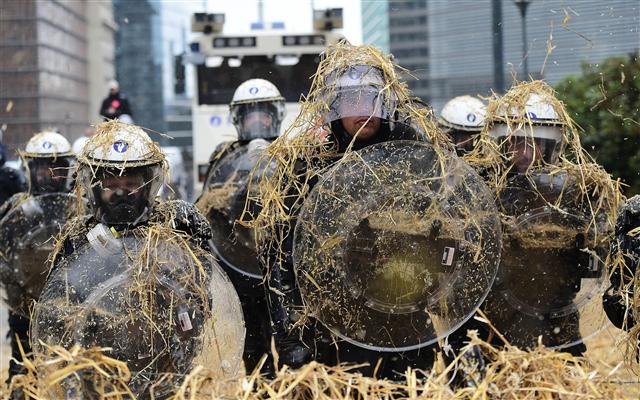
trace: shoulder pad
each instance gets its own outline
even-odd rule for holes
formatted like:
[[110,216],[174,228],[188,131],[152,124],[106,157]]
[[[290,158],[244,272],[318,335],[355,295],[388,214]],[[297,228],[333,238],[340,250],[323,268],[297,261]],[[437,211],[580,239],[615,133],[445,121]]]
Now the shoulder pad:
[[158,204],[155,208],[150,218],[150,222],[166,225],[173,229],[187,233],[193,242],[206,250],[208,245],[208,242],[211,237],[211,228],[207,219],[201,213],[194,204],[186,202],[182,200],[171,200]]

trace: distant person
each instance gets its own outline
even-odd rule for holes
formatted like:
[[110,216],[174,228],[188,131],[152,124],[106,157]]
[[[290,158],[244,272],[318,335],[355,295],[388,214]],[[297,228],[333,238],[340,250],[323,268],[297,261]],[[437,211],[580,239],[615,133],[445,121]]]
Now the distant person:
[[86,142],[95,134],[95,130],[91,127],[86,127],[88,128],[85,128],[83,136],[82,136],[75,140],[72,146],[72,150],[75,155],[79,154],[82,150]]
[[104,99],[100,110],[100,114],[105,120],[112,119],[116,119],[125,114],[131,118],[132,114],[129,103],[125,96],[120,93],[118,81],[113,80],[109,82],[109,95]]

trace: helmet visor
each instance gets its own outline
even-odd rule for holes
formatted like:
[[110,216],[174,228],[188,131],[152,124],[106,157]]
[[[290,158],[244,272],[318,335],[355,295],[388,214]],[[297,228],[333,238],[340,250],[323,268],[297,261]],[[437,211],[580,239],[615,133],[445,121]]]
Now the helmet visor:
[[502,152],[510,161],[514,172],[523,173],[531,168],[538,167],[553,163],[557,160],[556,141],[549,139],[534,138],[517,136],[513,136],[505,139],[501,144]]
[[273,104],[269,102],[256,103],[242,104],[235,106],[233,110],[235,125],[238,132],[238,136],[241,141],[249,141],[260,138],[267,139],[275,138],[279,136],[280,120],[278,113],[277,107]]
[[112,168],[97,168],[90,182],[92,201],[95,207],[94,211],[97,218],[105,224],[133,224],[145,217],[158,191],[161,180],[162,169],[160,164],[155,165],[124,169]]
[[497,139],[497,142],[500,146],[502,154],[509,160],[514,172],[525,173],[528,169],[556,163],[562,150],[563,137],[562,136],[562,128],[559,126],[541,125],[527,126],[523,128],[512,130],[505,124],[496,124],[492,130],[491,134]]
[[27,158],[28,175],[30,180],[30,192],[34,194],[51,193],[62,193],[70,191],[70,179],[69,179],[72,157],[42,158]]
[[329,103],[329,112],[326,121],[327,123],[348,118],[359,117],[367,119],[371,117],[386,119],[388,118],[388,113],[383,112],[383,102],[384,98],[377,87],[373,86],[360,86],[356,87],[350,87],[336,91],[333,95]]

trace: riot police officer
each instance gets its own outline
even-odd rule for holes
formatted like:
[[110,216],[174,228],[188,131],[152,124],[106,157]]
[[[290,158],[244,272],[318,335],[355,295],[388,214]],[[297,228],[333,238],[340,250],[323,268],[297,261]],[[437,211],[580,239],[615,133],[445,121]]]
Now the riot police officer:
[[[185,374],[193,368],[194,360],[219,369],[221,377],[235,375],[239,366],[244,330],[239,301],[227,277],[209,253],[210,225],[193,205],[180,200],[158,203],[156,197],[163,182],[167,166],[164,153],[140,127],[110,120],[98,126],[96,135],[90,138],[78,160],[77,183],[88,198],[89,215],[69,221],[52,256],[52,267],[45,287],[35,308],[31,334],[37,342],[66,346],[77,344],[85,347],[100,346],[112,348],[111,356],[126,362],[136,376],[131,385],[137,395],[145,395],[161,373]],[[80,381],[77,391],[90,390]],[[167,382],[169,391],[175,385]]]
[[[385,85],[383,72],[378,68],[367,65],[353,65],[347,71],[337,72],[328,76],[326,86],[335,88],[334,96],[328,102],[330,108],[323,121],[328,131],[327,142],[336,149],[336,154],[342,154],[350,147],[356,150],[392,139],[392,110],[386,105],[379,88]],[[295,367],[299,367],[314,357],[329,359],[336,356],[312,354],[316,349],[312,349],[308,342],[315,340],[315,332],[307,332],[305,340],[301,340],[300,330],[292,329],[298,317],[296,309],[301,306],[302,300],[295,278],[291,255],[293,245],[290,232],[286,237],[290,238],[286,243],[286,265],[264,266],[270,268],[267,290],[274,340],[282,362]],[[415,135],[401,130],[394,132],[398,139],[420,140]],[[356,348],[347,350],[348,342],[341,345],[347,355],[360,350]],[[427,358],[431,357],[430,352],[423,352]],[[377,354],[373,354],[368,358],[375,358]],[[320,346],[326,349],[326,342]],[[395,99],[385,99],[393,102]],[[371,364],[375,366],[375,359]]]
[[474,139],[483,131],[486,108],[482,101],[472,96],[465,95],[456,97],[450,100],[446,103],[441,111],[438,121],[439,126],[446,131],[455,145],[458,155],[463,155],[471,151],[474,146]]
[[[279,253],[272,242],[264,246],[268,284],[267,293],[275,343],[281,362],[297,367],[314,358],[330,364],[342,362],[367,363],[361,370],[363,374],[396,379],[409,367],[428,369],[433,365],[437,340],[454,330],[477,306],[482,296],[455,304],[450,310],[451,319],[439,313],[437,296],[455,296],[462,281],[472,282],[481,292],[489,287],[493,275],[489,272],[481,284],[467,276],[468,268],[462,266],[461,280],[451,277],[449,268],[458,261],[459,246],[441,231],[441,221],[433,221],[429,228],[413,226],[400,229],[401,221],[389,226],[376,217],[380,213],[414,216],[418,221],[443,205],[435,194],[447,184],[464,178],[440,179],[446,172],[437,168],[444,157],[469,174],[484,188],[484,197],[477,195],[477,203],[490,194],[476,173],[461,164],[458,158],[444,150],[434,150],[426,133],[419,128],[421,115],[405,115],[402,111],[412,110],[408,96],[397,93],[398,83],[379,64],[354,62],[334,69],[324,69],[324,75],[316,78],[322,82],[311,101],[325,101],[326,111],[322,116],[328,154],[309,160],[298,160],[295,177],[311,176],[303,193],[312,192],[306,200],[287,195],[285,206],[294,208],[292,220],[277,237],[283,239]],[[421,184],[409,179],[410,172],[419,176],[418,182],[438,181],[438,189],[420,191]],[[311,319],[303,330],[299,326],[306,308],[311,310]],[[497,231],[497,218],[490,219],[484,226]],[[353,151],[362,156],[363,165],[357,165],[358,155],[342,163]],[[380,168],[368,175],[368,168],[381,163]],[[365,50],[353,46],[353,56]],[[413,189],[420,199],[408,198]],[[323,236],[324,228],[337,231]],[[389,181],[382,178],[394,170]],[[443,324],[434,328],[435,319]],[[303,202],[302,211],[294,207]],[[319,176],[308,171],[323,171]],[[351,224],[350,216],[360,221]],[[366,176],[367,184],[358,179]],[[498,266],[488,259],[487,265]]]
[[[10,308],[9,323],[12,353],[12,357],[17,360],[21,359],[16,336],[27,354],[31,349],[28,336],[30,308],[32,301],[37,299],[46,277],[46,260],[53,247],[52,236],[57,235],[60,227],[71,213],[75,197],[70,195],[71,167],[75,158],[72,152],[70,143],[61,134],[51,131],[43,131],[30,139],[21,155],[23,166],[28,183],[28,190],[14,195],[0,207],[0,235],[2,246],[0,264],[2,268],[2,282],[7,293],[7,301]],[[21,370],[19,366],[11,359],[9,373],[10,378]]]
[[[209,181],[217,163],[229,153],[242,146],[246,146],[254,140],[271,142],[280,135],[282,123],[286,113],[284,99],[275,85],[264,79],[251,79],[242,83],[235,91],[229,107],[231,119],[237,133],[237,141],[222,143],[212,152],[206,177]],[[205,189],[207,185],[205,181]]]
[[[601,292],[605,276],[601,260],[605,259],[608,245],[603,241],[609,229],[601,210],[593,210],[590,203],[590,193],[582,193],[580,173],[559,158],[567,144],[565,129],[571,129],[561,117],[560,105],[549,92],[532,89],[518,105],[503,103],[496,107],[497,113],[491,123],[489,134],[499,147],[505,164],[507,179],[506,186],[497,193],[498,208],[503,215],[505,239],[500,269],[494,285],[483,307],[494,325],[510,343],[526,349],[536,347],[540,336],[544,345],[581,356],[586,350],[581,330],[589,336],[603,327],[593,299]],[[508,92],[504,98],[515,99],[514,92]]]
[[[248,194],[249,177],[257,166],[258,174],[268,172],[268,165],[257,165],[261,151],[271,142],[279,136],[285,112],[284,99],[275,85],[265,79],[251,79],[242,83],[236,90],[230,105],[231,119],[237,131],[237,141],[221,143],[211,156],[203,193],[196,203],[207,217],[212,226],[213,236],[212,246],[240,296],[247,328],[244,355],[245,367],[249,373],[254,369],[262,356],[270,353],[270,326],[262,282],[262,276],[255,247],[255,239],[251,229],[245,228],[239,222],[245,209],[245,201]],[[265,364],[267,370],[273,365],[270,361]]]

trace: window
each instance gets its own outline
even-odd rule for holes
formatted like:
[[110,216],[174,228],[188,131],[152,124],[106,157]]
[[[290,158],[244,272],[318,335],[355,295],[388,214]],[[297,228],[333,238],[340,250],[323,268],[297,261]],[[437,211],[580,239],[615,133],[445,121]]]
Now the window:
[[391,16],[390,21],[390,26],[395,27],[404,26],[421,25],[425,25],[427,21],[427,17],[423,15],[423,16],[398,17]]
[[410,33],[403,33],[391,34],[390,37],[391,42],[397,42],[418,41],[427,41],[427,32],[412,32]]
[[280,65],[272,58],[265,56],[245,56],[241,61],[243,68],[231,67],[229,61],[233,61],[226,58],[219,66],[211,67],[204,65],[199,65],[197,69],[199,104],[229,104],[236,88],[243,82],[252,78],[260,78],[269,80],[277,87],[288,102],[298,102],[301,95],[306,95],[311,85],[310,77],[315,73],[319,63],[319,56],[306,54],[301,56],[297,64],[293,65]]
[[392,52],[394,56],[398,58],[417,57],[423,57],[428,56],[428,49],[424,47],[416,47],[418,48],[414,48],[406,49],[396,50]]
[[391,10],[395,11],[406,10],[410,10],[425,9],[427,4],[426,5],[426,0],[413,0],[409,1],[391,1],[389,5],[390,5]]

